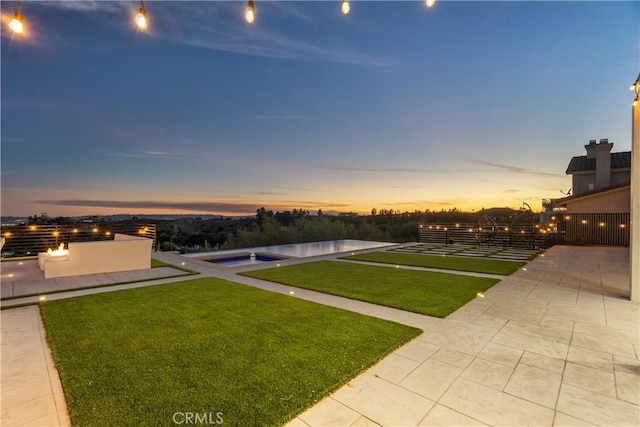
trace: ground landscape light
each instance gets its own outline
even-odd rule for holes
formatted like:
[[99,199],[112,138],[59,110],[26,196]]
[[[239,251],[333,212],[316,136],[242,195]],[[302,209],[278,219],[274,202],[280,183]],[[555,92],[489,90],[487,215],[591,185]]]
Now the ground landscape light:
[[436,1],[437,0],[426,0],[425,3],[425,5],[429,8],[434,6]]

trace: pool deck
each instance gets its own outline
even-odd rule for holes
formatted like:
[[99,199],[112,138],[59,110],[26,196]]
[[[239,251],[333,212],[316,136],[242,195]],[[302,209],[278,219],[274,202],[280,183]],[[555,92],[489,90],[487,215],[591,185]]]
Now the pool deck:
[[[444,320],[236,275],[238,268],[222,270],[208,267],[207,263],[161,252],[153,257],[198,271],[199,275],[48,295],[48,300],[211,276],[219,277],[284,294],[346,309],[422,328],[424,333],[396,351],[337,391],[291,421],[288,426],[325,426],[532,425],[549,426],[608,425],[640,425],[640,305],[627,300],[629,273],[629,248],[555,246],[521,270],[503,279],[480,298],[475,299]],[[59,379],[51,358],[37,305],[4,310],[0,314],[2,336],[1,361],[2,425],[70,425]],[[305,259],[286,262],[309,262]]]

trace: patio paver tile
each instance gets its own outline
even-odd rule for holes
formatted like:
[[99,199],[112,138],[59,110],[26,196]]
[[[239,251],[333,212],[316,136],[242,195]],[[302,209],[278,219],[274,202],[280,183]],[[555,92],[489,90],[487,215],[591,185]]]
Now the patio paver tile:
[[511,348],[503,345],[490,342],[485,347],[478,356],[480,358],[508,366],[512,368],[516,366],[522,357],[523,351]]
[[513,372],[513,368],[500,364],[477,358],[471,364],[462,374],[461,377],[468,379],[500,391],[503,389]]
[[520,362],[521,364],[525,364],[547,370],[555,372],[563,373],[565,366],[565,360],[563,359],[551,357],[531,352],[525,351],[522,358]]
[[563,383],[568,384],[615,398],[616,396],[615,379],[613,373],[606,372],[601,370],[568,362],[565,371],[563,379]]
[[312,427],[310,426],[299,418],[300,417],[296,417],[288,422],[284,427]]
[[350,425],[360,417],[360,414],[348,408],[335,400],[331,398],[325,398],[310,409],[299,416],[302,421],[311,426],[341,427]]
[[619,339],[614,339],[574,333],[571,343],[572,346],[577,346],[602,352],[607,352],[628,357],[636,357],[636,353],[634,346],[631,342]]
[[403,380],[409,373],[416,369],[421,364],[418,362],[395,354],[391,354],[370,369],[368,372],[373,375],[388,381],[392,383],[397,384]]
[[460,368],[465,369],[474,359],[474,357],[457,351],[446,348],[441,348],[437,353],[433,355],[433,359],[441,361]]
[[571,346],[567,356],[567,361],[577,364],[609,372],[613,372],[613,359],[611,353],[606,353],[576,346]]
[[596,426],[593,424],[588,422],[565,414],[560,412],[556,412],[553,427],[579,427],[586,426],[584,427],[592,426]]
[[559,392],[562,379],[562,374],[549,371],[524,364],[520,364],[516,368],[513,374],[504,390],[507,393],[541,405],[549,408],[554,409]]
[[435,401],[440,397],[462,372],[462,369],[434,359],[429,359],[421,365],[405,378],[399,385],[416,393]]
[[486,424],[439,404],[436,404],[432,409],[418,425],[419,426],[447,427],[448,426],[454,427],[463,426],[488,426]]
[[521,330],[519,327],[507,325],[491,340],[496,343],[511,347],[536,353],[558,358],[565,358],[568,350],[568,345],[569,341],[567,339],[543,335],[527,330]]
[[574,321],[568,320],[548,319],[544,318],[539,322],[540,326],[548,327],[558,329],[569,331],[573,331],[574,327]]
[[551,425],[554,414],[552,410],[544,407],[490,388],[460,377],[448,390],[438,403],[454,408],[468,416],[490,425],[495,426],[541,425]]
[[352,424],[351,423],[351,427],[381,427],[380,424],[376,423],[373,421],[363,416],[362,416]]
[[11,407],[2,409],[2,416],[0,420],[0,424],[5,426],[24,425],[35,426],[35,420],[43,418],[49,418],[57,420],[58,418],[56,406],[54,400],[50,394],[33,399],[26,400],[19,404]]
[[492,337],[484,335],[479,335],[465,329],[447,327],[443,327],[439,326],[421,335],[420,339],[422,339],[433,344],[472,355],[477,355]]
[[384,425],[416,425],[422,419],[435,403],[428,399],[399,386],[365,373],[361,375],[334,393],[332,398],[377,423]]
[[640,406],[640,374],[637,373],[633,374],[622,371],[615,371],[615,382],[618,399],[623,400]]
[[401,347],[393,353],[395,354],[418,362],[423,362],[429,358],[440,349],[440,347],[418,339],[414,339],[414,340]]
[[595,424],[605,426],[629,426],[638,425],[638,420],[640,420],[640,406],[625,402],[580,388],[567,384],[563,384],[561,388],[557,406],[556,409],[564,413]]

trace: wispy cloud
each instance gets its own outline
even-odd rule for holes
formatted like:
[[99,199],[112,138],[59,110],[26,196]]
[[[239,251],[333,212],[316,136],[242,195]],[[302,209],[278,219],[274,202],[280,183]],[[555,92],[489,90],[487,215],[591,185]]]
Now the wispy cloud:
[[454,170],[432,169],[410,168],[402,168],[382,166],[366,166],[342,164],[303,164],[293,163],[279,162],[274,165],[281,167],[311,169],[326,170],[352,172],[392,173],[425,174],[430,174],[435,173],[439,174],[458,173],[468,172],[468,170]]
[[[179,30],[156,32],[155,36],[176,43],[214,50],[263,57],[352,64],[368,66],[382,66],[397,65],[398,61],[378,57],[359,51],[336,45],[332,46],[313,41],[307,41],[280,33],[273,27],[247,26],[238,21],[242,10],[241,2],[192,2],[187,9],[178,2],[171,2],[157,12],[158,27],[170,28],[175,26],[175,21],[179,20],[180,26]],[[308,16],[303,15],[295,8],[289,14],[293,19],[308,20]],[[278,8],[287,8],[289,3],[285,2]],[[268,2],[263,7],[272,7]]]
[[[296,37],[285,34],[276,27],[262,27],[258,24],[249,27],[241,21],[245,3],[234,1],[156,1],[147,3],[146,8],[150,23],[149,36],[180,44],[198,47],[211,50],[229,52],[253,56],[323,62],[330,62],[369,66],[395,66],[399,64],[397,60],[385,58],[339,45],[335,42],[303,40],[298,33]],[[101,18],[105,25],[115,26],[130,32],[132,27],[121,24],[131,19],[130,15],[135,12],[139,4],[129,1],[94,1],[88,0],[66,1],[36,2],[39,6],[83,13],[93,13],[97,11],[121,16],[114,20],[112,15]],[[293,20],[307,23],[314,19],[301,11],[294,2],[266,2],[260,5],[264,15],[268,13],[278,17],[285,16]],[[60,40],[59,44],[66,44],[65,40]]]
[[517,189],[506,189],[502,191],[504,192],[502,193],[509,194],[518,193],[521,191]]
[[306,118],[304,117],[306,116],[298,115],[257,115],[252,117],[253,119],[260,120],[298,120]]
[[447,207],[459,205],[466,202],[465,200],[457,198],[453,198],[449,199],[435,199],[419,200],[403,201],[399,201],[387,202],[381,206],[413,206],[420,209],[424,209],[426,207],[439,206],[443,207]]
[[162,201],[129,201],[74,199],[68,200],[38,200],[33,202],[61,206],[90,207],[128,209],[126,210],[138,209],[169,210],[197,212],[224,213],[230,214],[247,213],[253,213],[261,207],[276,210],[290,210],[294,208],[305,208],[309,209],[330,208],[340,208],[348,205],[331,203],[300,201],[286,201],[271,205],[260,203],[213,202],[190,201],[186,202]]
[[136,158],[171,158],[175,159],[186,158],[190,158],[197,157],[197,154],[185,152],[174,152],[152,151],[146,151],[138,153],[128,153],[120,152],[110,153],[110,155],[119,157]]
[[70,10],[84,12],[93,12],[97,11],[106,12],[117,13],[125,9],[130,7],[131,2],[117,1],[108,1],[76,0],[66,0],[62,1],[51,1],[41,2],[41,4],[54,8],[66,10]]
[[93,200],[73,199],[71,200],[44,200],[34,201],[37,203],[43,203],[60,206],[92,207],[111,208],[134,209],[161,209],[166,210],[170,209],[191,211],[196,212],[222,212],[226,213],[247,212],[252,212],[262,206],[256,204],[213,202],[176,202],[154,201],[127,201],[105,200]]
[[295,187],[281,186],[272,186],[270,187],[277,188],[287,190],[299,191],[308,192],[327,192],[327,190],[325,190],[314,188]]
[[558,177],[564,177],[564,175],[560,174],[534,170],[521,167],[517,166],[502,164],[480,160],[471,159],[470,162],[482,165],[518,174],[537,175],[541,176]]

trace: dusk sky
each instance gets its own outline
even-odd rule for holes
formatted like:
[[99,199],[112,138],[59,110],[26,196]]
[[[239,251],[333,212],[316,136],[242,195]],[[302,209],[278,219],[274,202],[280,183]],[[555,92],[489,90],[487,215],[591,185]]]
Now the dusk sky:
[[502,206],[518,208],[525,202],[540,211],[542,198],[560,198],[572,185],[565,171],[571,157],[586,154],[584,146],[591,139],[609,138],[617,152],[631,150],[631,85],[640,70],[640,2],[474,2],[440,1],[430,9],[421,1],[352,1],[350,15],[340,14],[340,1],[256,1],[256,21],[252,26],[243,21],[245,1],[145,1],[150,30],[140,33],[133,21],[140,2],[75,1],[21,2],[27,34],[15,37],[6,26],[18,3],[2,1],[1,79],[1,199],[3,216],[168,213],[240,215],[255,213],[257,207],[369,213],[372,208],[402,210],[477,209]]

